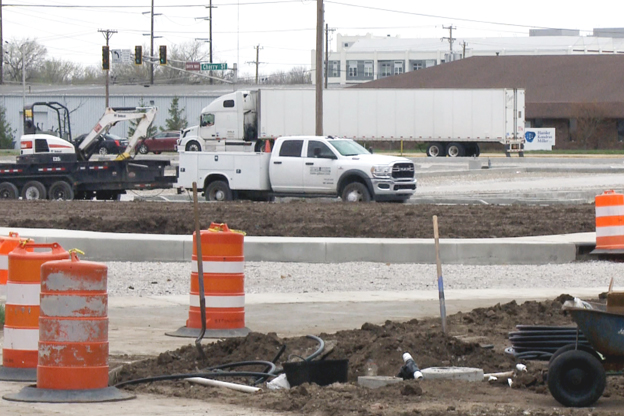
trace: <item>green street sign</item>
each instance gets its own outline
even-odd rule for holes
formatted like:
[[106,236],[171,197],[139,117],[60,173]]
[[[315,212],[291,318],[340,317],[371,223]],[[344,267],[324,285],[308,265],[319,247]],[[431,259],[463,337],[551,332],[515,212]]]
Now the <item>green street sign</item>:
[[206,71],[223,70],[227,70],[227,63],[201,63],[200,68],[201,71]]

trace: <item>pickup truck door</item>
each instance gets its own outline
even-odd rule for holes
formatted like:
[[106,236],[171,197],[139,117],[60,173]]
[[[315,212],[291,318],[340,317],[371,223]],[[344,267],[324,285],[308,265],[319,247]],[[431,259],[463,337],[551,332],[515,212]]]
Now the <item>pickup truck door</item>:
[[278,192],[303,193],[303,176],[304,160],[302,153],[304,140],[300,139],[287,139],[282,141],[279,149],[274,149],[269,162],[269,174],[272,190]]
[[308,140],[304,161],[303,180],[304,192],[309,193],[330,193],[335,192],[337,176],[337,157],[333,151],[328,145],[321,141],[315,140]]

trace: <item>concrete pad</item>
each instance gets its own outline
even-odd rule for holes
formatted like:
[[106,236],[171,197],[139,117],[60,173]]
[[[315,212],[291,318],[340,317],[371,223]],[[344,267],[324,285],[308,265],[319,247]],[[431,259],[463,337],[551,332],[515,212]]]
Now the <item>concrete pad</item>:
[[383,387],[385,386],[399,383],[403,381],[400,377],[385,376],[358,376],[358,384],[364,387],[371,388],[373,389]]
[[460,380],[474,382],[478,381],[479,382],[483,381],[483,375],[484,373],[482,369],[463,367],[429,367],[431,368],[422,369],[421,371],[425,380],[440,379]]

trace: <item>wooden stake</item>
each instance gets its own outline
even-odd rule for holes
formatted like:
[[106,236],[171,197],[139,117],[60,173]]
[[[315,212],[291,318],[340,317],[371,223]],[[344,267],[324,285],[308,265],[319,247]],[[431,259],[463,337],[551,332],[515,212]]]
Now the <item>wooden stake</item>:
[[441,262],[439,252],[439,242],[438,219],[434,214],[433,219],[434,234],[436,261],[437,267],[438,285],[439,297],[441,320],[443,333],[447,334],[446,321],[446,312],[444,290]]
[[197,191],[197,186],[196,182],[193,182],[193,199],[196,247],[196,252],[198,271],[199,297],[200,299],[200,312],[202,323],[202,328],[195,342],[195,344],[201,359],[206,359],[206,356],[201,346],[201,342],[206,330],[206,320],[205,301],[204,284],[203,261],[201,242],[201,235],[199,219],[199,211]]

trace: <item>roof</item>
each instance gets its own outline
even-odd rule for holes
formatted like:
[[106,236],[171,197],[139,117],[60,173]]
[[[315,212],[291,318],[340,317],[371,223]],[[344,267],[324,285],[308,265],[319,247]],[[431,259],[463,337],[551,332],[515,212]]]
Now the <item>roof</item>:
[[624,118],[624,55],[552,55],[550,56],[511,56],[473,57],[461,60],[353,86],[350,88],[524,88],[526,92],[526,118],[571,118],[590,107],[595,111],[599,111],[601,116],[607,118]]

